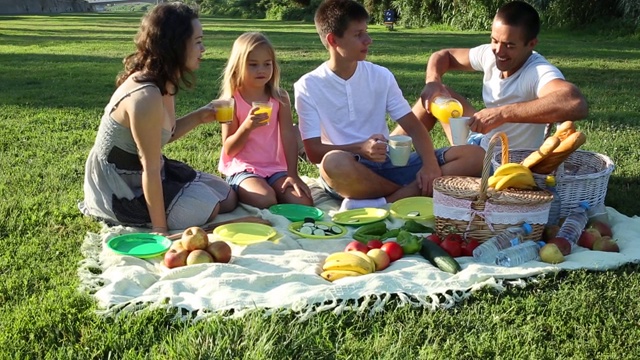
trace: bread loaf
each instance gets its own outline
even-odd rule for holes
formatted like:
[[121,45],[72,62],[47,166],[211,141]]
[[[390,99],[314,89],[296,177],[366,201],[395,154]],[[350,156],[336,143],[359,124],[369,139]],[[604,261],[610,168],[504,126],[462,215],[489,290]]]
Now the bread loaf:
[[573,152],[586,142],[586,136],[581,132],[577,131],[567,136],[552,152],[537,164],[531,167],[532,171],[539,174],[548,174],[552,172]]
[[560,139],[554,136],[549,136],[543,143],[538,150],[534,151],[521,162],[521,164],[529,168],[530,168],[538,163],[543,159],[552,153],[552,151],[560,145],[561,141]]
[[576,129],[574,125],[573,121],[565,121],[558,125],[555,133],[556,134],[552,135],[558,138],[562,141],[563,141],[571,134],[576,132]]

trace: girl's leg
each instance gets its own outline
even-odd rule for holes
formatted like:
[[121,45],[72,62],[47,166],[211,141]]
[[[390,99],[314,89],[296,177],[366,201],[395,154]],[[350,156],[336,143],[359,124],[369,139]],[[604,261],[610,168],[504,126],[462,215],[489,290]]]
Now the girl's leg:
[[238,187],[238,197],[240,202],[260,208],[267,208],[278,203],[275,191],[270,187],[265,179],[259,177],[251,176],[242,181]]
[[301,196],[297,195],[293,187],[287,187],[283,193],[281,189],[282,185],[286,179],[286,177],[281,177],[272,184],[272,188],[276,195],[278,203],[284,203],[299,204],[304,205],[313,206],[313,199],[309,197],[302,191]]

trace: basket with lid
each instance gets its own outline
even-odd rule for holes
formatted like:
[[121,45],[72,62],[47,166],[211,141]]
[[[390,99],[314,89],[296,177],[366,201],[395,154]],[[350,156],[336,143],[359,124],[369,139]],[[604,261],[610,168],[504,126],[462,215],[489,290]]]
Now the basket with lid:
[[530,240],[540,240],[546,223],[553,195],[548,191],[539,188],[528,190],[510,188],[499,191],[488,187],[488,179],[490,175],[493,150],[498,142],[502,144],[501,149],[502,163],[509,163],[508,139],[504,133],[498,132],[491,139],[484,160],[481,178],[461,176],[444,176],[434,180],[433,189],[433,196],[436,231],[441,234],[451,232],[451,230],[471,236],[482,242],[512,226],[516,226],[526,222],[531,224],[533,231],[524,238]]

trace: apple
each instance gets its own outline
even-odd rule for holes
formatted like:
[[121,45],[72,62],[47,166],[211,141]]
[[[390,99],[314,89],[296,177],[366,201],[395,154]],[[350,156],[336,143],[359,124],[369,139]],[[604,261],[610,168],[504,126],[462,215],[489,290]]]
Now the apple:
[[381,248],[384,252],[386,252],[389,257],[391,262],[395,261],[401,258],[404,254],[403,250],[401,246],[401,245],[394,241],[386,241]]
[[199,264],[204,263],[211,263],[215,260],[213,258],[207,251],[203,250],[192,250],[187,257],[187,265]]
[[544,241],[547,241],[554,238],[557,234],[560,228],[560,226],[556,225],[548,225],[544,227],[543,233],[543,237],[542,237]]
[[620,252],[619,247],[616,241],[612,239],[608,236],[603,236],[600,240],[596,241],[593,246],[593,250],[597,251],[612,252]]
[[164,256],[164,263],[169,269],[184,266],[187,264],[187,258],[189,254],[189,251],[182,249],[176,249],[174,248],[167,251]]
[[223,241],[213,241],[207,246],[206,251],[214,258],[214,262],[223,263],[229,263],[231,259],[232,253],[231,247],[227,243]]
[[199,250],[204,250],[208,245],[208,237],[206,233],[202,228],[198,227],[190,227],[185,229],[182,235],[181,239],[182,245],[185,249],[190,251]]
[[601,234],[599,233],[597,229],[593,228],[589,228],[587,229],[582,231],[577,243],[578,245],[589,249],[593,249],[593,247],[594,243],[602,238]]
[[377,240],[377,239],[375,240],[371,240],[367,242],[367,246],[369,250],[374,249],[378,249],[382,247],[383,243],[381,240]]
[[379,248],[375,248],[368,251],[367,254],[370,258],[372,258],[375,263],[375,271],[379,271],[383,270],[389,266],[391,262],[389,255],[383,250]]
[[603,221],[598,220],[594,220],[587,225],[588,228],[593,228],[597,230],[603,236],[607,236],[611,237],[612,235],[612,231],[610,225],[606,223]]
[[541,261],[552,264],[560,263],[564,261],[564,256],[556,244],[548,243],[541,248],[539,253]]
[[564,256],[568,256],[571,252],[572,246],[570,242],[566,239],[561,237],[556,237],[546,242],[548,243],[556,245]]
[[183,245],[181,240],[177,240],[173,241],[169,249],[186,250]]
[[366,254],[369,250],[369,248],[364,244],[356,240],[352,240],[346,247],[344,251],[346,252],[351,251],[358,251],[362,252]]

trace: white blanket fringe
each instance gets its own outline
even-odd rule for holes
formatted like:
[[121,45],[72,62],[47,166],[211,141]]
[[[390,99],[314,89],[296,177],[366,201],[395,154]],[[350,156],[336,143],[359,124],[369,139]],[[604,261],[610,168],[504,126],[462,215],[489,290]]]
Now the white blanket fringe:
[[[264,210],[242,206],[231,214],[222,214],[221,220],[255,214],[271,221],[279,234],[276,240],[244,247],[232,245],[234,257],[231,264],[203,264],[170,270],[160,265],[161,257],[146,260],[113,254],[104,244],[113,236],[139,230],[125,227],[105,228],[101,234],[88,233],[82,245],[82,252],[85,258],[79,265],[80,290],[95,297],[98,304],[97,313],[105,317],[117,317],[121,314],[158,309],[175,312],[176,319],[198,321],[216,317],[238,318],[257,311],[266,316],[281,314],[296,314],[298,321],[305,321],[319,313],[329,311],[338,314],[349,311],[371,315],[390,309],[408,306],[433,310],[450,308],[470,297],[473,292],[487,287],[499,292],[510,286],[524,287],[538,281],[537,277],[546,273],[576,269],[604,270],[614,268],[626,263],[640,261],[640,247],[635,242],[640,229],[640,219],[627,217],[608,207],[608,212],[622,253],[605,253],[579,249],[568,257],[564,263],[553,265],[533,261],[521,267],[507,268],[473,263],[471,258],[458,258],[463,270],[455,275],[442,272],[418,255],[407,256],[393,264],[386,270],[365,276],[345,278],[330,284],[319,276],[323,259],[332,252],[341,251],[352,238],[353,228],[345,238],[322,241],[297,238],[287,230],[290,221]],[[319,205],[326,213],[327,221],[339,204]],[[398,221],[390,218],[386,222],[390,228],[399,226]]]

